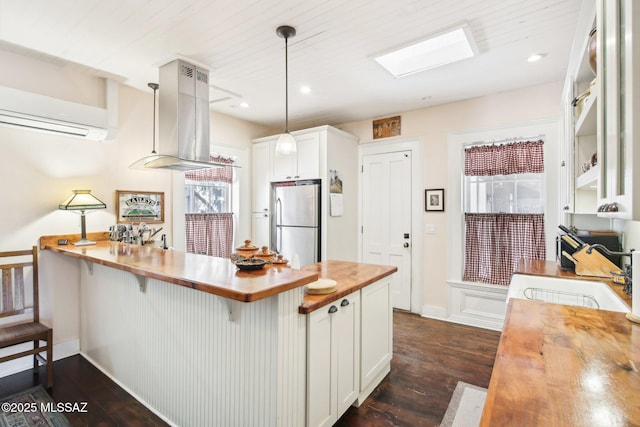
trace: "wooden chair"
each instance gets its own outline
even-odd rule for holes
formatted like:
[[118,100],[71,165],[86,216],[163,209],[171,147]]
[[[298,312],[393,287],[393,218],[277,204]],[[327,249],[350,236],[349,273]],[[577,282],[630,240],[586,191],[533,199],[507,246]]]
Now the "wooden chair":
[[[39,361],[46,365],[47,374],[46,385],[50,389],[53,385],[52,353],[53,339],[52,329],[39,322],[38,264],[38,250],[35,245],[32,249],[4,252],[0,252],[0,268],[2,275],[1,281],[2,297],[0,301],[0,348],[5,352],[20,344],[33,342],[33,349],[23,350],[16,348],[14,353],[0,357],[0,363],[30,355],[33,355],[33,364],[34,374],[38,373]],[[32,282],[32,295],[25,291],[25,286]],[[40,354],[46,351],[46,359]],[[30,306],[28,300],[32,297],[32,303]],[[40,341],[45,341],[45,345],[41,346]]]

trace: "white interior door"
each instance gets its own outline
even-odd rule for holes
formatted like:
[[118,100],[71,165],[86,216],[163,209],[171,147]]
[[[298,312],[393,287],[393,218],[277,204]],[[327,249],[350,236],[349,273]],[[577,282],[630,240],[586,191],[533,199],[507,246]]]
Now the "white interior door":
[[362,206],[363,229],[362,244],[362,262],[397,266],[398,272],[392,277],[392,298],[394,307],[405,310],[411,310],[411,254],[412,248],[411,223],[411,151],[400,151],[395,152],[367,155],[363,157]]

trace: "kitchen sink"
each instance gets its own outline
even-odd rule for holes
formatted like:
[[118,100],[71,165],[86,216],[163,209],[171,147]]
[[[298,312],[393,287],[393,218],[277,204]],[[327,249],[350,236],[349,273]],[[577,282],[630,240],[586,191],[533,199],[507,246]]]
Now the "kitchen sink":
[[630,307],[604,282],[561,278],[555,277],[514,274],[511,280],[507,296],[507,302],[512,298],[527,299],[566,305],[580,306],[604,310],[623,312],[630,312]]

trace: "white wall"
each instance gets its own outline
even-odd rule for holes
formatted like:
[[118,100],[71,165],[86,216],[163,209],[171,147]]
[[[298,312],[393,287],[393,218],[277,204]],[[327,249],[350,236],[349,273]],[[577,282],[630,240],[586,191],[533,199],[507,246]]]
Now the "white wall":
[[[469,129],[486,128],[562,116],[561,96],[562,81],[547,84],[419,110],[401,113],[401,137],[420,137],[424,140],[423,155],[423,188],[445,188],[445,203],[449,192],[447,188],[448,173],[447,166],[447,132]],[[436,234],[423,234],[423,292],[424,298],[423,305],[438,308],[444,312],[446,308],[446,288],[449,238],[447,231],[447,215],[443,213],[425,212],[422,219],[425,224],[436,224]],[[359,137],[361,143],[371,143],[384,140],[372,140],[372,119],[343,124],[338,127]]]
[[[36,246],[41,235],[80,233],[80,219],[78,215],[57,209],[58,204],[71,194],[73,189],[91,189],[92,193],[107,204],[107,209],[87,215],[87,232],[104,231],[115,222],[115,190],[161,191],[165,193],[165,220],[164,231],[173,242],[173,221],[176,217],[171,208],[174,196],[173,177],[182,172],[137,170],[129,169],[130,164],[152,151],[153,92],[138,90],[122,84],[119,88],[118,116],[119,126],[116,138],[108,142],[97,142],[4,127],[0,127],[0,199],[2,203],[0,213],[0,250],[11,250]],[[104,80],[88,73],[79,67],[0,51],[0,85],[100,107],[104,107]],[[55,355],[60,357],[77,349],[79,308],[78,291],[79,270],[76,261],[55,254],[41,251],[41,320],[54,328]],[[273,132],[273,130],[220,114],[212,114],[211,142],[227,147],[236,154],[249,153],[250,140]],[[239,172],[241,179],[239,203],[248,213],[250,200],[249,157],[241,159],[244,167]],[[245,237],[250,231],[250,217],[239,216],[238,234]],[[5,366],[0,366],[0,376],[7,373]]]

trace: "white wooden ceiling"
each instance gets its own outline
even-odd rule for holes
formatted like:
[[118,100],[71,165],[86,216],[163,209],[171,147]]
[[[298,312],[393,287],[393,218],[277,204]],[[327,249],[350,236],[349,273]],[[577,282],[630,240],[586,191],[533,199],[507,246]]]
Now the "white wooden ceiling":
[[[281,128],[284,120],[284,40],[274,33],[279,24],[296,27],[297,35],[289,41],[289,110],[291,129],[387,116],[406,111],[538,84],[563,80],[581,5],[581,0],[223,0],[0,0],[0,48],[38,52],[117,77],[120,82],[151,92],[146,83],[158,81],[158,66],[180,57],[209,67],[214,110],[254,122]],[[371,59],[373,55],[438,32],[462,22],[469,24],[480,53],[478,57],[396,80]],[[526,60],[531,53],[546,53],[544,60],[530,65]],[[305,83],[313,91],[305,96],[298,89]],[[249,103],[249,108],[239,107],[241,101]]]

